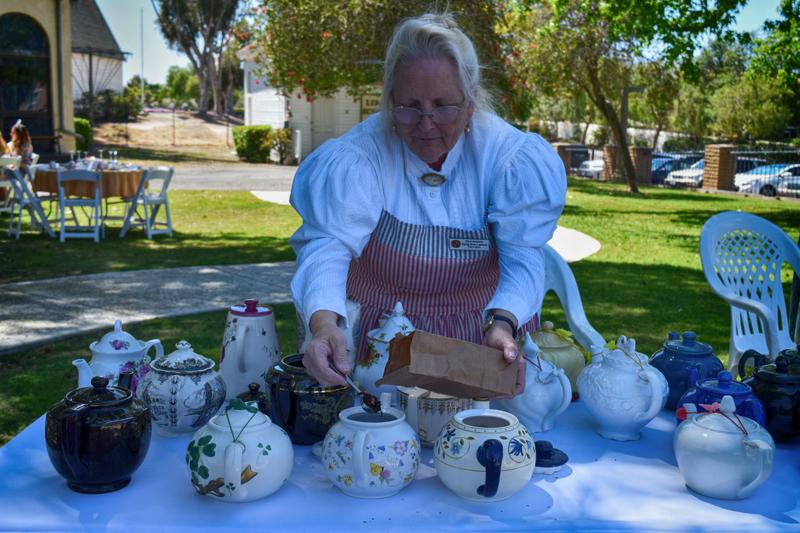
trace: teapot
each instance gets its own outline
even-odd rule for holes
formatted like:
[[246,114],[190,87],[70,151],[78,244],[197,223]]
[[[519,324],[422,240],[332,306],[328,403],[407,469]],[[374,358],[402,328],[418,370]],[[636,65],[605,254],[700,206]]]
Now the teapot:
[[[752,419],[737,415],[733,397],[725,395],[719,404],[718,411],[691,415],[686,421],[677,427],[673,440],[674,450],[679,470],[689,488],[705,496],[722,499],[740,499],[748,497],[757,487],[765,482],[771,474],[775,450],[775,444],[769,433]],[[692,412],[694,405],[687,404],[687,409]]]
[[[696,368],[689,368],[689,382],[694,383],[694,387],[685,392],[677,404],[681,406],[685,404],[698,405],[701,411],[704,405],[710,405],[720,402],[723,397],[727,395],[733,398],[738,413],[754,420],[762,426],[766,425],[766,414],[763,404],[748,385],[733,380],[730,372],[726,370],[720,371],[716,377],[699,380]],[[684,407],[679,406],[676,415],[680,424],[688,415]]]
[[512,496],[530,482],[536,463],[536,451],[533,437],[514,415],[504,411],[482,407],[459,412],[442,429],[434,445],[434,460],[437,473],[443,484],[460,497],[471,501],[488,502],[503,500]]
[[213,417],[209,423],[194,433],[187,449],[186,462],[190,472],[192,484],[199,494],[211,497],[220,501],[237,503],[253,501],[268,496],[282,487],[291,473],[294,461],[292,444],[286,432],[258,410],[255,403],[233,399],[224,412]]
[[151,360],[148,354],[151,348],[155,348],[156,359],[163,356],[163,348],[160,340],[155,339],[144,342],[136,339],[128,333],[122,330],[121,320],[116,320],[114,324],[114,330],[105,334],[99,341],[92,342],[89,347],[92,354],[91,361],[87,363],[86,359],[76,359],[71,362],[78,370],[78,387],[89,387],[93,376],[102,376],[107,378],[111,386],[117,385],[120,371],[131,370],[134,374],[131,384],[131,390],[135,392],[139,381],[149,370],[147,365]]
[[[724,366],[714,353],[712,347],[706,343],[698,342],[696,333],[688,331],[680,335],[675,332],[669,332],[667,340],[661,349],[654,353],[650,360],[650,364],[661,372],[666,378],[669,385],[669,394],[667,399],[666,408],[673,409],[680,405],[679,400],[686,391],[693,386],[697,379],[714,378],[720,371],[724,370]],[[698,377],[693,380],[689,379],[690,369],[693,369]]]
[[361,361],[357,361],[352,377],[361,385],[362,389],[376,396],[380,396],[381,392],[390,392],[395,399],[396,395],[396,386],[388,385],[379,386],[374,383],[382,377],[389,358],[389,343],[397,335],[408,335],[416,329],[404,313],[403,305],[399,300],[395,305],[392,313],[379,320],[379,327],[367,332],[367,344],[369,351],[368,359]]
[[140,381],[136,394],[148,407],[157,432],[163,436],[174,437],[193,432],[207,423],[217,412],[225,400],[226,390],[224,381],[213,369],[215,362],[193,351],[190,343],[182,339],[176,345],[177,350],[166,356],[157,359],[149,364],[150,371]]
[[622,336],[616,342],[617,348],[611,351],[599,346],[592,346],[593,362],[585,368],[578,378],[578,384],[580,395],[590,413],[599,425],[598,432],[604,438],[623,441],[638,440],[641,436],[640,430],[654,418],[665,405],[669,389],[666,379],[661,372],[649,364],[647,356],[635,351],[635,341]]
[[744,380],[745,384],[749,385],[764,405],[766,413],[766,428],[778,442],[797,440],[800,436],[800,358],[796,357],[797,351],[782,351],[776,358],[774,362],[760,366],[750,378]]
[[73,390],[47,411],[45,422],[45,442],[48,455],[56,471],[65,478],[70,489],[78,492],[94,494],[111,492],[127,486],[133,474],[143,462],[150,444],[152,427],[149,412],[145,405],[136,399],[129,389],[109,385],[109,379],[103,376],[96,376],[91,379],[91,386]]
[[556,331],[552,321],[543,321],[541,330],[532,333],[532,339],[541,350],[538,355],[540,359],[547,361],[564,370],[570,382],[573,398],[577,400],[577,377],[586,365],[586,360],[582,351],[569,337]]
[[494,400],[495,405],[499,408],[510,412],[517,416],[527,429],[536,433],[551,430],[555,418],[566,410],[572,399],[572,387],[564,369],[558,367],[542,358],[539,348],[533,341],[530,334],[526,332],[523,348],[524,353],[529,364],[526,371],[524,392],[512,398]]
[[407,422],[416,432],[423,446],[432,446],[442,428],[456,413],[473,407],[473,400],[446,395],[434,392],[418,387],[411,387],[397,386],[398,407],[405,413]]
[[219,372],[226,385],[226,400],[230,400],[248,391],[249,384],[255,382],[263,382],[266,372],[279,361],[280,351],[273,310],[268,306],[258,306],[258,300],[248,298],[243,305],[230,306],[226,321],[226,325],[221,348]]

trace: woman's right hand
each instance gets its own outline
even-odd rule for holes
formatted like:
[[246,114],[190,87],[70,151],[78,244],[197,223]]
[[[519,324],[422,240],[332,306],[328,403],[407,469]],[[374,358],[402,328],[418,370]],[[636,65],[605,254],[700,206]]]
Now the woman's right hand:
[[346,385],[344,378],[330,367],[333,366],[345,375],[350,373],[349,361],[345,336],[338,325],[339,316],[335,312],[324,310],[318,310],[312,316],[309,324],[312,334],[312,339],[306,347],[303,363],[308,372],[324,386]]

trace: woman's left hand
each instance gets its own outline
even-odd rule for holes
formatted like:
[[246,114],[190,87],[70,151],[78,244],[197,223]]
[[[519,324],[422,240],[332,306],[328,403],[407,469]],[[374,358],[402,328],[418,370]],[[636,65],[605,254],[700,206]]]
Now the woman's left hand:
[[503,354],[504,359],[509,363],[517,363],[517,377],[514,394],[515,396],[523,392],[525,387],[525,372],[526,368],[524,359],[520,354],[519,349],[512,335],[511,328],[507,323],[498,321],[493,323],[492,327],[488,330],[484,336],[483,342],[486,346],[500,350]]

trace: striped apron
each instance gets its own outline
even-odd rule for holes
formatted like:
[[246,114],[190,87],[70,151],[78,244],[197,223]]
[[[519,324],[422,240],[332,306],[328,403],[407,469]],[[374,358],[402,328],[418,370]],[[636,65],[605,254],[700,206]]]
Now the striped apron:
[[[358,361],[368,360],[367,333],[378,326],[378,319],[386,313],[390,313],[397,301],[402,302],[406,315],[418,330],[481,344],[483,339],[484,309],[496,290],[499,278],[499,260],[494,241],[487,225],[475,232],[443,226],[416,225],[403,222],[384,210],[375,229],[360,256],[351,262],[347,282],[347,298],[361,303],[360,322],[361,326],[357,349]],[[483,249],[479,247],[460,247],[460,242],[473,239],[489,245]],[[535,317],[523,326],[522,331],[535,331],[539,318]]]

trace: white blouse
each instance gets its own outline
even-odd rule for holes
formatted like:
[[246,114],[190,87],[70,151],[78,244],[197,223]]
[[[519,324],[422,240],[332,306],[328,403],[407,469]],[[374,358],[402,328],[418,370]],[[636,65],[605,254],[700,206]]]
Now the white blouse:
[[519,324],[527,322],[540,307],[543,296],[544,260],[541,247],[551,238],[565,202],[566,178],[563,164],[551,146],[539,135],[521,132],[495,115],[476,113],[471,122],[471,131],[463,134],[448,155],[440,171],[448,180],[441,186],[427,186],[419,177],[432,170],[408,149],[397,135],[387,130],[380,114],[373,115],[339,138],[326,141],[302,163],[295,174],[290,201],[304,222],[289,241],[297,254],[297,268],[291,286],[296,309],[308,320],[315,311],[325,309],[345,317],[346,281],[351,260],[360,255],[384,210],[408,224],[439,225],[477,231],[488,224],[498,249],[500,276],[496,291],[484,310],[500,308],[513,312]]

